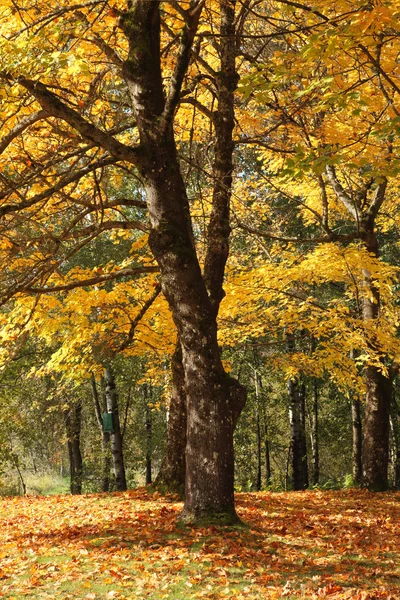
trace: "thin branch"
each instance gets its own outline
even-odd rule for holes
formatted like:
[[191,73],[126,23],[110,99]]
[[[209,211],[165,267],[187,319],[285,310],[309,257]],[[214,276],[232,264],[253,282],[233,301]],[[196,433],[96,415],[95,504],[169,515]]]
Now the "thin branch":
[[126,349],[131,343],[134,337],[135,332],[138,325],[147,311],[152,305],[160,293],[161,292],[161,288],[160,284],[157,284],[153,293],[146,301],[141,309],[135,318],[131,321],[131,325],[127,336],[123,343],[121,344],[115,352],[116,354],[120,353]]
[[39,294],[50,293],[62,291],[68,291],[80,287],[85,287],[125,277],[130,277],[135,275],[151,273],[159,273],[159,267],[155,266],[150,266],[142,267],[130,268],[102,275],[100,275],[84,280],[72,282],[68,284],[42,287],[24,287],[17,290],[20,292]]

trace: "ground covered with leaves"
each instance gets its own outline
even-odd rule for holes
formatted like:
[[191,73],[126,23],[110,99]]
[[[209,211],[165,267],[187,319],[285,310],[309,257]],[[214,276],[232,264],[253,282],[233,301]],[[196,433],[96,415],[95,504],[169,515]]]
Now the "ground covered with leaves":
[[26,598],[56,599],[79,598],[89,600],[114,598],[123,599],[216,599],[222,598],[241,599],[318,598],[363,600],[382,599],[400,600],[400,493],[372,494],[362,491],[239,494],[237,500],[238,512],[248,527],[226,529],[213,526],[201,528],[177,527],[175,519],[182,505],[172,499],[141,489],[124,493],[105,495],[10,498],[0,500],[0,558],[1,598],[17,599]]

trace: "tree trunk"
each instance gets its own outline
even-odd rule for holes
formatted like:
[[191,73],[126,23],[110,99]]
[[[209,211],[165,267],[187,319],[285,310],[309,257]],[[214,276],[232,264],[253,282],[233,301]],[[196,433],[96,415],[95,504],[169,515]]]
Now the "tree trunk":
[[95,379],[92,373],[91,380],[92,394],[96,417],[100,430],[101,434],[102,456],[101,455],[102,469],[101,491],[106,492],[110,491],[110,474],[111,464],[109,447],[110,445],[110,434],[104,431],[102,419],[102,412],[106,412],[106,406],[101,407],[99,396]]
[[291,468],[292,488],[296,491],[302,490],[308,488],[307,456],[305,451],[303,422],[301,406],[302,404],[302,395],[299,389],[299,383],[297,378],[289,380],[287,384],[289,399],[289,417],[290,427],[291,449]]
[[262,480],[262,471],[261,464],[262,466],[261,445],[261,429],[260,406],[260,402],[259,383],[258,374],[255,368],[254,370],[254,379],[256,402],[256,426],[257,448],[257,469],[256,488],[257,492],[261,490]]
[[144,181],[151,225],[149,244],[160,268],[162,289],[170,307],[180,337],[187,398],[187,434],[185,504],[181,519],[191,520],[203,517],[212,518],[222,515],[227,521],[237,519],[234,507],[233,483],[233,428],[244,401],[242,387],[227,376],[222,366],[217,339],[216,314],[209,297],[195,250],[188,200],[180,169],[174,137],[173,120],[184,76],[189,62],[191,46],[196,32],[202,4],[196,2],[186,14],[186,22],[182,35],[168,97],[164,96],[160,56],[160,26],[159,3],[154,1],[136,0],[121,17],[120,24],[129,41],[129,52],[123,70],[133,105],[140,137],[141,155],[138,166]]
[[[232,183],[233,162],[234,94],[238,80],[235,63],[236,52],[235,29],[235,0],[221,3],[221,37],[219,41],[220,55],[220,69],[215,81],[218,99],[218,107],[213,116],[215,135],[213,174],[214,183],[211,215],[207,233],[207,245],[204,269],[204,279],[211,305],[210,323],[216,319],[220,303],[224,296],[223,281],[226,262],[229,252],[230,220],[230,206]],[[179,351],[178,346],[172,359],[173,379],[173,391],[170,408],[170,417],[171,425],[168,429],[167,454],[158,481],[168,488],[179,491],[185,480],[182,476],[185,458],[181,450],[182,446],[186,441],[186,434],[182,433],[186,426],[186,393],[183,386],[184,368],[178,365]],[[237,399],[234,418],[235,423],[245,400],[244,390],[236,383],[229,381],[227,387],[227,393],[235,389],[233,396]],[[184,515],[191,512],[190,502],[187,489]],[[192,457],[197,452],[188,450]],[[225,397],[222,404],[230,401]],[[181,442],[176,442],[178,434]],[[187,466],[187,470],[191,470],[192,466]]]
[[65,421],[67,437],[68,451],[70,470],[70,488],[71,494],[82,494],[82,488],[83,462],[80,447],[81,420],[82,406],[82,401],[78,400],[67,405],[65,412]]
[[[307,454],[305,432],[305,386],[301,385],[297,377],[288,380],[287,385],[289,404],[290,441],[291,461],[291,468],[292,488],[296,491],[302,490],[308,488],[308,473]],[[295,350],[295,340],[293,334],[286,334],[288,351],[291,352]]]
[[169,410],[167,438],[167,446],[166,455],[164,459],[159,473],[154,484],[172,492],[182,494],[184,489],[186,464],[185,460],[186,438],[186,396],[181,344],[178,338],[171,362],[172,382],[172,391]]
[[[372,364],[367,364],[365,371],[366,394],[363,448],[363,484],[371,490],[377,491],[387,489],[388,485],[389,410],[390,400],[388,393],[387,379],[383,376],[380,368]],[[375,230],[375,222],[385,198],[388,181],[384,175],[365,184],[364,189],[353,196],[347,192],[340,182],[333,165],[327,165],[326,170],[326,175],[338,200],[344,207],[354,221],[359,238],[372,256],[378,257],[378,245]],[[363,274],[365,292],[362,299],[363,315],[363,320],[367,322],[378,318],[380,309],[380,294],[369,272],[364,269]],[[380,345],[373,339],[367,340],[372,350]],[[362,204],[358,198],[363,198]]]
[[300,443],[301,447],[303,482],[304,488],[309,488],[308,458],[307,451],[306,424],[306,387],[304,383],[299,384],[299,402],[300,414],[301,434]]
[[265,482],[268,489],[272,484],[272,473],[271,469],[270,450],[268,431],[267,421],[266,419],[265,410],[263,411],[264,431],[264,446],[265,468]]
[[390,416],[393,438],[393,486],[396,490],[400,490],[400,417],[399,419],[400,414],[399,407],[397,403],[396,399],[393,392],[390,414]]
[[312,458],[311,457],[312,465],[312,485],[316,487],[319,483],[319,429],[318,425],[319,407],[319,393],[317,380],[313,377],[312,384],[312,390],[313,394],[312,399],[312,407],[310,435]]
[[107,412],[112,414],[113,418],[113,424],[114,432],[110,433],[111,445],[111,452],[113,461],[113,465],[115,477],[116,487],[117,491],[125,491],[127,488],[124,462],[121,430],[119,417],[118,404],[118,400],[113,371],[110,365],[106,367],[104,376],[105,382],[105,395]]
[[151,395],[149,392],[148,385],[144,383],[143,388],[143,393],[145,408],[145,417],[146,439],[146,485],[150,485],[152,482],[152,416],[151,409],[149,405],[149,400]]
[[351,409],[352,411],[352,477],[355,485],[360,485],[362,481],[362,431],[361,408],[360,398],[354,397],[353,396]]
[[[372,491],[382,491],[388,489],[389,434],[389,414],[391,391],[391,382],[384,376],[379,368],[373,365],[367,365],[365,370],[366,392],[365,416],[363,446],[363,484]],[[368,291],[363,298],[363,319],[367,321],[379,318],[380,302],[380,295],[371,278],[370,273],[364,270],[364,284]],[[372,226],[363,239],[369,252],[375,256],[378,255],[376,236]],[[373,339],[369,342],[373,345]]]

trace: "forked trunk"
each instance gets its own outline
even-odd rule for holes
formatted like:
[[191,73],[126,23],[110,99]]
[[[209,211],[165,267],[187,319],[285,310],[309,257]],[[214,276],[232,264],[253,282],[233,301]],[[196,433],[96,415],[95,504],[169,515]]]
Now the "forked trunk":
[[164,95],[161,73],[159,2],[136,0],[121,18],[120,23],[129,41],[129,53],[123,69],[135,114],[140,135],[141,153],[139,168],[144,181],[151,224],[149,243],[154,256],[160,268],[162,289],[171,309],[181,342],[187,401],[187,435],[185,501],[182,518],[186,520],[224,516],[228,521],[237,518],[234,508],[233,487],[233,426],[244,402],[242,387],[228,378],[222,366],[217,339],[216,313],[210,300],[197,257],[193,237],[188,200],[180,169],[174,137],[173,120],[184,75],[189,62],[191,45],[195,35],[202,6],[202,2],[194,2],[186,14],[186,21],[168,96]]

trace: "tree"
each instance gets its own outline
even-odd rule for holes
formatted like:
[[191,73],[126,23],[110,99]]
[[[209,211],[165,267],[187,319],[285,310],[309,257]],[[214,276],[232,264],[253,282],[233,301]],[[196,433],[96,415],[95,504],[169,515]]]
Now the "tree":
[[[122,60],[93,28],[90,41],[104,51],[107,61],[111,59],[120,79],[119,86],[125,86],[131,106],[128,110],[135,121],[139,138],[139,145],[125,144],[85,115],[84,107],[69,104],[70,92],[56,94],[51,89],[46,77],[33,80],[23,74],[23,66],[9,64],[6,77],[26,90],[41,106],[47,118],[55,119],[56,123],[64,122],[91,147],[101,148],[106,154],[105,162],[123,161],[137,169],[144,184],[150,219],[149,243],[160,270],[162,290],[170,306],[182,348],[188,412],[187,469],[185,503],[182,518],[188,519],[222,513],[235,520],[233,493],[233,428],[244,402],[244,389],[226,375],[222,365],[217,339],[216,311],[206,289],[209,276],[202,276],[194,242],[187,195],[180,168],[174,134],[174,120],[191,55],[191,50],[203,6],[202,2],[192,2],[188,9],[179,8],[172,21],[181,34],[175,64],[168,74],[170,81],[168,92],[164,92],[161,53],[161,23],[159,2],[138,0],[127,5],[126,10],[118,13],[118,24],[126,50],[126,58]],[[74,11],[85,28],[90,21],[92,12],[102,14],[103,9],[94,3],[83,17],[72,7],[65,7],[64,12]],[[27,204],[21,203],[15,210],[23,210]],[[85,51],[86,42],[82,42],[81,51]],[[218,264],[217,260],[213,265],[213,275]],[[52,23],[54,14],[47,17]]]

